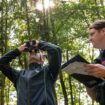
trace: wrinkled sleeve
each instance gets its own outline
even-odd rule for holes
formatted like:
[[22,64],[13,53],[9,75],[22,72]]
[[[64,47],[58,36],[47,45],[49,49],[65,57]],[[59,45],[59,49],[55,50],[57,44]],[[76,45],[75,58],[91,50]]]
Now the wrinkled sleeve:
[[7,78],[8,76],[8,79],[12,81],[14,83],[15,83],[19,74],[19,71],[16,70],[11,67],[10,64],[11,61],[21,54],[18,49],[16,49],[14,50],[9,52],[2,57],[0,59],[0,70]]
[[54,81],[56,80],[61,66],[61,50],[57,45],[49,43],[44,41],[40,41],[39,45],[39,49],[44,50],[42,51],[47,51],[48,55],[49,66],[48,67],[50,71]]

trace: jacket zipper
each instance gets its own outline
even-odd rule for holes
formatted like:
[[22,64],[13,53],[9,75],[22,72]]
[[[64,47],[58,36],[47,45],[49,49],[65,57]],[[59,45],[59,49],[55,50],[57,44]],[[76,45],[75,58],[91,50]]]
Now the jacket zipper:
[[48,105],[47,102],[47,95],[46,82],[46,72],[44,68],[44,85],[45,97],[45,102],[46,104],[44,105]]
[[30,105],[30,79],[29,78],[30,76],[28,72],[28,77],[27,75],[28,78],[27,79],[28,83],[27,81],[28,89],[27,88],[28,95],[28,105]]

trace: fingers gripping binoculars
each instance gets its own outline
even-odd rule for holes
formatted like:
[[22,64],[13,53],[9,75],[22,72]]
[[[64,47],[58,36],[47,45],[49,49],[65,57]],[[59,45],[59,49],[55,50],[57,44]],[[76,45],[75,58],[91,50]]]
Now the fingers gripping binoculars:
[[34,40],[26,42],[26,47],[28,48],[25,48],[24,52],[32,52],[34,49],[34,53],[35,51],[36,53],[40,51],[39,50],[35,45],[36,45],[36,41]]

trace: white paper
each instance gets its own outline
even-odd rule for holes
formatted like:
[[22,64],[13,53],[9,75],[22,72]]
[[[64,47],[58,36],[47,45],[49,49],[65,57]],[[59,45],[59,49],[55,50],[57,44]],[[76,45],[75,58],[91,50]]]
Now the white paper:
[[74,74],[74,73],[87,75],[89,74],[86,72],[85,71],[84,63],[85,64],[87,63],[80,62],[76,62],[78,61],[71,63],[64,68],[62,69],[65,71],[70,74]]

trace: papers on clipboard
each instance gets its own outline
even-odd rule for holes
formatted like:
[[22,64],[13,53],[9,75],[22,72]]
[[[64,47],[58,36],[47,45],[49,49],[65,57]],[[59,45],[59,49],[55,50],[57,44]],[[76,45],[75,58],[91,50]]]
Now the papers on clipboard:
[[74,78],[85,85],[85,86],[89,87],[93,87],[97,85],[98,84],[103,82],[103,79],[99,78],[97,78],[93,76],[88,75],[87,71],[86,73],[85,70],[85,66],[83,65],[88,64],[90,63],[86,61],[82,56],[78,55],[76,55],[76,56],[72,58],[62,65],[61,69],[69,74]]

